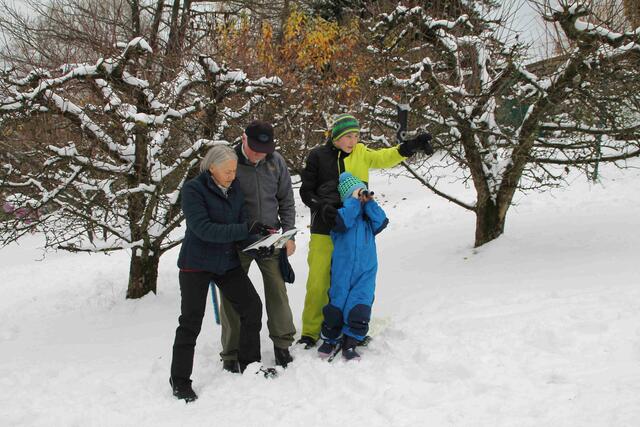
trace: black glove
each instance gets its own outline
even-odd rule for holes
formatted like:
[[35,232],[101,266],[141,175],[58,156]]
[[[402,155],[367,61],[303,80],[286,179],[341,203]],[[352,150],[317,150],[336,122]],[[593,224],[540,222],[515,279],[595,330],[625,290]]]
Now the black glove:
[[431,145],[432,135],[428,133],[422,133],[424,134],[419,134],[416,138],[421,146],[421,150],[427,155],[432,155],[434,152],[433,146]]
[[327,225],[333,226],[335,223],[336,218],[338,213],[337,208],[330,204],[323,204],[320,210],[320,214],[322,218]]
[[247,254],[255,259],[260,260],[266,258],[267,258],[273,255],[275,250],[275,248],[272,244],[272,246],[261,246],[256,249],[253,249],[246,251]]
[[415,154],[419,150],[423,151],[425,154],[429,155],[433,154],[434,150],[430,143],[432,136],[428,133],[422,133],[414,138],[406,141],[401,144],[398,151],[401,155],[405,157],[409,157]]
[[250,224],[249,229],[249,234],[258,234],[263,236],[267,236],[274,233],[276,231],[274,228],[257,221]]
[[331,180],[320,186],[316,191],[317,194],[321,202],[325,204],[339,205],[341,201],[340,196],[338,190],[338,180]]

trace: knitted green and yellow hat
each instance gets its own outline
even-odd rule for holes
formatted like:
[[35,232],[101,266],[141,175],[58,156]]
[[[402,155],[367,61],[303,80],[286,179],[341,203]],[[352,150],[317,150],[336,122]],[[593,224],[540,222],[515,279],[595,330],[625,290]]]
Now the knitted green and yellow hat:
[[359,132],[360,128],[358,120],[352,115],[348,114],[340,114],[334,119],[331,131],[331,140],[335,141],[346,134],[353,132]]

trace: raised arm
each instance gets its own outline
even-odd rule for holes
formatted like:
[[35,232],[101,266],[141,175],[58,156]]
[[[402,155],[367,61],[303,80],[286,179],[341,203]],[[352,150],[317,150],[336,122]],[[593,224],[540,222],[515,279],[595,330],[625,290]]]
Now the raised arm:
[[364,210],[366,215],[371,223],[374,235],[376,235],[386,228],[389,221],[383,209],[379,206],[375,200],[371,199],[364,204]]
[[365,157],[367,160],[369,167],[374,169],[389,168],[397,165],[406,158],[400,154],[398,145],[394,147],[386,148],[374,150],[367,147],[365,147]]
[[362,209],[362,205],[360,201],[354,197],[350,197],[343,203],[343,207],[338,210],[338,214],[336,217],[336,223],[332,230],[339,232],[344,232],[351,228],[355,225],[356,219],[360,213]]

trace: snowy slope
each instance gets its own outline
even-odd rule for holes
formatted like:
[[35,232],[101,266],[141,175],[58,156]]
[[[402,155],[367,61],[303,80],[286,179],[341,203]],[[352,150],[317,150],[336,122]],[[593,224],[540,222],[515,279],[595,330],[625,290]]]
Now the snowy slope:
[[[275,380],[229,374],[221,370],[219,332],[209,307],[196,351],[194,387],[201,399],[189,406],[172,398],[168,382],[171,348],[179,307],[175,250],[163,257],[159,279],[159,293],[133,302],[124,299],[128,270],[128,254],[96,255],[51,254],[42,262],[38,235],[0,251],[2,294],[0,305],[0,425],[21,426],[373,426],[637,426],[640,419],[640,269],[637,262],[640,245],[640,172],[610,170],[602,184],[589,185],[579,178],[570,189],[520,199],[509,214],[505,236],[481,248],[472,248],[474,216],[422,189],[412,180],[375,174],[371,182],[392,222],[378,238],[380,269],[372,326],[373,344],[363,351],[362,362],[328,364],[317,359],[315,352],[294,348],[295,362]],[[304,295],[308,233],[298,238],[298,251],[291,260],[299,279],[288,289],[298,328]],[[262,336],[264,363],[273,365],[273,352],[264,326]],[[300,205],[299,226],[308,224],[308,212]]]

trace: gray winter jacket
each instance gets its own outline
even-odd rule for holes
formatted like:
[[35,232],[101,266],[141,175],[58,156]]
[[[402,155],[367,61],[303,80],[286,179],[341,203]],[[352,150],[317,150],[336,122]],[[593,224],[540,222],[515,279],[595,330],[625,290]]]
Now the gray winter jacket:
[[238,158],[237,179],[244,194],[245,206],[249,222],[258,221],[270,226],[280,228],[285,231],[295,228],[295,204],[291,180],[284,158],[277,152],[268,155],[256,165],[251,164],[244,156],[241,143],[235,148]]

